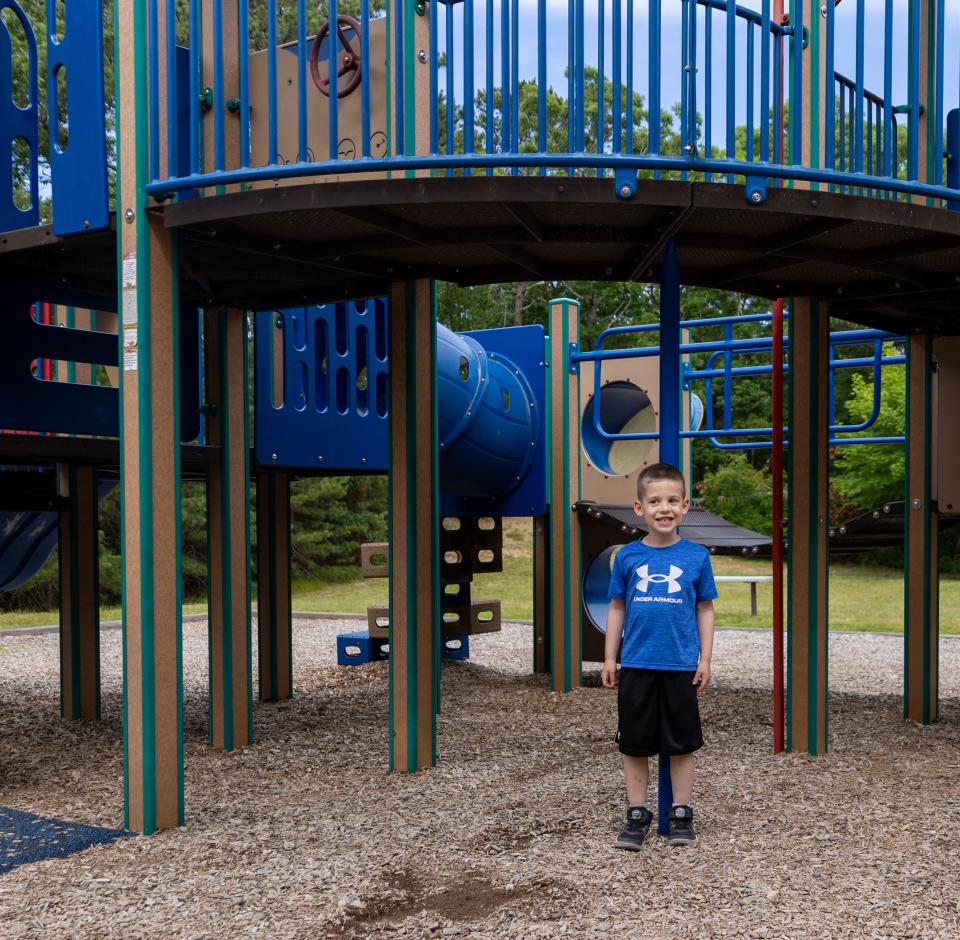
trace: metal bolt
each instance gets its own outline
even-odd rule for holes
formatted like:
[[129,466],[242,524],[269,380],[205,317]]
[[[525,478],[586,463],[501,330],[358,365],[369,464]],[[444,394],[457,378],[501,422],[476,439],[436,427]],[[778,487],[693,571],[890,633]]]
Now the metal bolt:
[[367,460],[365,457],[361,457],[361,462],[362,464],[366,464]]
[[127,208],[124,213],[124,218],[126,223],[129,224],[133,223],[135,219],[135,214],[132,208]]
[[317,457],[317,461],[322,463],[324,458],[323,457],[322,455],[318,455]]
[[627,197],[631,195],[631,189],[629,185],[625,184],[620,187],[620,196]]
[[417,54],[418,61],[422,64],[426,63],[428,58],[426,50],[420,49]]
[[278,461],[278,455],[274,452],[271,456],[274,463]]
[[761,202],[762,196],[759,191],[754,191],[751,195],[751,199],[753,203],[758,204]]
[[84,221],[83,219],[83,228],[85,229],[89,229],[91,224],[89,220],[85,219]]
[[911,502],[912,508],[916,510],[921,508],[921,500],[918,498],[914,498]]

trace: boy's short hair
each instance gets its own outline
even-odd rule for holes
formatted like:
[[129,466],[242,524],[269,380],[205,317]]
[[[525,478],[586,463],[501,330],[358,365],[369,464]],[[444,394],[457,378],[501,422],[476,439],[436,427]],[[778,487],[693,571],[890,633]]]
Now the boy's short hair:
[[686,484],[684,476],[678,468],[670,464],[664,463],[657,463],[644,468],[638,476],[637,489],[638,499],[643,499],[644,488],[647,483],[662,480],[673,480],[680,484],[683,497],[686,498]]

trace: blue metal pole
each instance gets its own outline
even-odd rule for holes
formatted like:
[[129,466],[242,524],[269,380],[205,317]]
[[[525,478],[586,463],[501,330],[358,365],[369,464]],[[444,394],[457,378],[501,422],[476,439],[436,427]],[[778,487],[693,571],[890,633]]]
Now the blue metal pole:
[[[268,161],[272,166],[278,162],[278,124],[276,72],[277,68],[276,0],[268,0],[267,9],[268,74]],[[192,18],[195,10],[199,10],[199,5],[195,2],[190,5]],[[191,105],[197,93],[191,88]],[[193,51],[191,38],[191,56]]]
[[[500,0],[501,44],[501,151],[509,150],[509,143],[512,138],[511,129],[511,110],[509,106],[508,89],[510,85],[511,68],[510,57],[510,13],[508,0]],[[488,0],[492,9],[493,0]]]
[[249,11],[247,2],[238,3],[238,32],[240,127],[240,167],[250,166],[251,144],[249,131],[250,127],[249,116],[250,112],[249,95]]
[[771,47],[772,40],[770,17],[770,0],[763,0],[762,4],[760,33],[761,39],[760,121],[760,160],[764,163],[768,162],[770,157],[770,110],[771,106],[770,91]]
[[[485,80],[485,128],[486,144],[485,149],[488,154],[494,153],[494,58],[493,49],[494,27],[494,0],[486,0],[485,17],[485,45],[486,57]],[[507,100],[507,88],[503,87],[502,92],[503,102]],[[491,177],[494,171],[492,167],[488,167],[486,174]]]
[[307,21],[306,0],[297,0],[297,50],[299,79],[298,84],[298,159],[301,163],[307,161],[308,146],[307,135],[306,77],[308,73],[308,53],[306,41],[306,25]]
[[[547,37],[546,0],[539,0],[537,16],[538,44],[538,150],[542,155],[547,149],[547,103],[546,90],[547,78],[546,55]],[[540,175],[546,175],[546,167],[540,167]]]
[[[339,159],[339,128],[338,124],[339,112],[338,101],[339,97],[338,82],[339,53],[340,49],[338,15],[338,0],[328,0],[328,14],[330,29],[328,36],[328,67],[329,89],[328,118],[328,159],[333,160]],[[398,97],[401,92],[398,87]]]
[[660,68],[661,30],[661,0],[649,0],[649,25],[648,48],[649,78],[649,106],[648,117],[649,131],[648,136],[649,140],[648,149],[651,154],[658,156],[661,152],[661,91]]
[[[429,59],[430,81],[430,153],[439,154],[439,101],[438,78],[438,26],[439,4],[433,4],[429,10]],[[368,28],[369,24],[369,0],[361,0],[361,22],[364,40],[362,54],[362,63],[364,74],[361,83],[366,94],[362,108],[363,132],[366,139],[364,155],[369,155],[369,87],[367,58],[369,54]]]

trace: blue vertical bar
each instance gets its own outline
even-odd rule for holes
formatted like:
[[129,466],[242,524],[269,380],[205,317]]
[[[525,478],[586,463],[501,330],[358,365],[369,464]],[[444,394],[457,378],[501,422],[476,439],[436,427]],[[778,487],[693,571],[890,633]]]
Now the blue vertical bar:
[[[448,155],[453,155],[455,148],[455,86],[454,82],[455,66],[454,13],[456,6],[444,4],[445,18],[445,57],[447,110],[446,115],[446,151]],[[454,171],[448,168],[447,175],[452,175]]]
[[[688,44],[687,40],[689,29],[689,20],[691,7],[695,6],[695,0],[682,0],[681,25],[681,105],[680,116],[681,122],[680,135],[681,153],[686,142],[686,123],[688,111],[688,75],[689,69]],[[686,173],[682,172],[680,177],[686,180]],[[655,174],[655,178],[659,178],[659,174]]]
[[[598,63],[597,67],[598,75],[597,100],[597,138],[596,147],[598,155],[603,153],[605,149],[605,97],[604,93],[605,73],[604,67],[605,63],[605,14],[606,0],[598,0]],[[603,168],[597,168],[597,178],[601,178],[604,174]]]
[[886,0],[885,11],[884,54],[884,125],[883,129],[884,149],[883,175],[890,178],[896,157],[896,135],[894,125],[892,90],[893,41],[893,0]]
[[167,177],[174,177],[180,175],[178,154],[179,148],[179,122],[177,116],[180,98],[178,84],[178,72],[176,56],[176,0],[166,0],[166,57],[167,99],[166,103],[167,161]]
[[782,164],[784,136],[783,116],[781,106],[783,99],[783,83],[781,71],[781,62],[784,56],[784,42],[783,35],[778,33],[774,40],[773,85],[772,101],[774,130],[773,139],[774,144],[771,159],[775,162],[779,160]]
[[[361,44],[361,152],[363,157],[370,157],[370,44],[369,39],[370,17],[370,0],[361,0],[360,6]],[[438,114],[437,73],[437,25],[436,21],[437,5],[430,9],[430,67],[431,111],[430,118],[431,152],[437,153]]]
[[[277,83],[276,79],[277,65],[276,0],[268,0],[267,9],[268,74],[268,162],[273,165],[278,163],[278,122],[277,99]],[[199,5],[195,2],[191,4],[191,10]]]
[[576,10],[575,28],[576,32],[576,112],[577,116],[575,126],[578,153],[585,153],[585,127],[586,123],[585,102],[585,40],[584,17],[584,0],[575,0]]
[[944,52],[944,0],[937,0],[936,7],[936,65],[934,74],[936,83],[935,98],[934,141],[934,184],[940,186],[943,181],[943,135],[944,119],[943,104],[945,71]]
[[[494,0],[485,0],[485,43],[486,59],[485,78],[486,82],[485,95],[485,133],[486,139],[485,152],[491,155],[494,151],[494,56],[493,52],[494,40]],[[492,166],[487,166],[486,175],[493,176]],[[501,92],[505,102],[508,91],[505,86]]]
[[[649,153],[655,156],[661,154],[661,135],[660,131],[661,113],[660,53],[661,43],[661,0],[648,0],[649,6],[648,62],[649,74],[649,107],[648,112],[649,134]],[[688,3],[684,0],[684,11]]]
[[[713,100],[713,56],[712,52],[713,36],[712,16],[713,8],[708,4],[705,8],[704,53],[704,151],[707,158],[712,158],[713,154],[712,142],[713,128],[712,104]],[[706,172],[705,177],[707,182],[712,181],[714,175],[710,172]]]
[[[737,19],[735,2],[728,2],[726,14],[726,154],[728,159],[732,160],[736,159],[736,91],[737,87],[736,72],[736,31]],[[732,183],[734,179],[733,175],[729,175],[727,181]],[[691,64],[695,66],[695,59]]]
[[687,49],[686,57],[687,65],[686,81],[687,91],[686,99],[688,111],[685,120],[685,132],[684,137],[685,151],[691,162],[696,155],[697,133],[696,73],[697,63],[697,43],[696,39],[697,17],[697,7],[696,0],[691,0],[686,41]]
[[189,129],[190,151],[190,171],[197,173],[201,172],[200,123],[200,50],[201,43],[200,22],[200,4],[195,2],[190,4],[189,13],[189,105],[190,125]]
[[[724,353],[723,412],[723,427],[727,429],[733,427],[732,416],[732,352],[728,348]],[[733,324],[728,322],[723,327],[725,343],[732,343],[733,337]]]
[[[960,190],[960,109],[952,109],[948,114],[946,119],[947,129],[947,151],[948,155],[946,185],[954,190]],[[956,211],[960,211],[960,199],[947,201],[947,208]]]
[[[573,153],[575,149],[575,122],[576,118],[575,109],[576,86],[575,81],[576,62],[575,45],[576,38],[575,27],[575,0],[568,0],[568,62],[567,66],[568,78],[568,91],[567,108],[568,112],[567,131],[567,153]],[[572,168],[568,170],[568,174],[572,175]]]
[[[512,140],[510,122],[512,114],[511,109],[508,105],[508,92],[511,76],[509,7],[508,0],[500,0],[500,12],[501,34],[500,50],[501,60],[501,136],[500,149],[504,154],[508,149],[508,142]],[[492,10],[493,0],[488,0]]]
[[[471,154],[475,151],[474,135],[474,0],[464,0],[464,76],[463,83],[464,147],[465,153]],[[464,175],[472,175],[468,167],[464,171]]]
[[755,121],[755,91],[754,87],[755,57],[754,25],[749,19],[746,23],[747,35],[747,69],[746,92],[746,160],[753,163],[755,157],[754,131]]
[[622,93],[622,20],[621,0],[612,0],[612,77],[613,87],[612,110],[612,138],[613,154],[622,154],[622,110],[623,106]]
[[[865,11],[864,0],[857,0],[856,15],[856,80],[854,153],[851,162],[856,173],[863,173],[863,142],[865,62]],[[827,4],[828,11],[832,4]]]
[[908,127],[907,180],[918,180],[919,157],[920,59],[920,0],[908,0],[908,79],[909,119]]
[[160,86],[159,71],[159,36],[158,0],[149,0],[148,14],[149,18],[149,89],[150,102],[149,119],[149,175],[151,180],[159,179],[159,155],[160,127],[159,90]]
[[[519,0],[511,0],[511,20],[512,24],[511,35],[511,55],[512,67],[510,104],[511,118],[510,151],[516,154],[519,150],[519,101],[520,97],[519,86]],[[519,167],[513,167],[511,175],[519,175]]]
[[790,160],[795,165],[802,164],[802,130],[804,109],[807,105],[803,96],[803,35],[804,31],[803,14],[803,4],[798,0],[791,0],[791,22],[794,32],[792,38],[792,77],[793,85],[790,98],[790,131],[791,149]]
[[[680,465],[680,439],[681,421],[680,398],[681,368],[680,345],[681,339],[680,318],[680,285],[677,255],[674,242],[670,239],[665,249],[661,268],[660,285],[660,375],[659,448],[661,461],[676,466]],[[673,795],[669,755],[660,754],[658,764],[658,831],[665,835],[669,833],[667,813],[671,806]]]
[[[395,152],[402,156],[407,154],[407,145],[405,129],[406,125],[404,110],[405,95],[404,88],[405,71],[404,66],[404,0],[394,0],[392,25],[394,46],[393,63],[394,110],[395,114]],[[472,120],[471,122],[471,141],[472,139]]]
[[[837,85],[835,77],[835,4],[829,1],[825,6],[826,11],[825,36],[825,120],[824,143],[824,167],[829,170],[836,170],[836,114],[835,89]],[[843,94],[842,85],[839,92]]]
[[[432,4],[428,9],[429,25],[430,115],[430,153],[434,155],[439,154],[439,101],[438,78],[438,24],[439,4]],[[363,113],[365,145],[365,156],[369,155],[369,93],[366,68],[369,52],[368,40],[369,12],[369,0],[361,0],[361,22],[364,38],[366,42],[362,52],[364,75],[361,83],[367,94],[363,102]]]
[[[547,19],[546,0],[539,0],[537,18],[538,40],[538,149],[540,153],[545,153],[547,148],[547,107],[546,88],[547,76],[546,57],[547,35]],[[545,167],[541,167],[541,175],[546,175]]]
[[225,170],[225,113],[223,29],[222,0],[213,0],[213,50],[214,54],[213,71],[214,94],[213,98],[214,120],[214,169],[220,171]]
[[762,0],[760,33],[761,37],[761,70],[760,93],[760,161],[767,164],[770,159],[770,119],[769,112],[772,105],[770,95],[771,44],[773,41],[771,33],[770,8],[770,0]]
[[626,70],[627,74],[626,87],[626,120],[625,124],[626,140],[626,153],[633,154],[634,106],[634,15],[633,6],[634,0],[627,0],[626,15],[627,28],[626,33]]
[[242,0],[238,4],[238,45],[239,67],[239,89],[240,109],[239,113],[240,129],[240,167],[246,167],[250,166],[249,77],[249,19],[248,0]]
[[[339,94],[338,83],[339,55],[341,48],[339,22],[338,0],[327,0],[329,29],[328,36],[328,70],[329,88],[328,111],[328,160],[339,160]],[[398,127],[398,136],[403,134],[403,124]]]
[[298,162],[306,162],[308,149],[307,122],[306,82],[308,73],[308,55],[306,41],[306,25],[307,19],[306,0],[297,0],[297,35],[298,79]]
[[839,86],[839,142],[840,146],[839,161],[839,170],[846,171],[847,154],[846,139],[846,104],[847,88],[842,82]]

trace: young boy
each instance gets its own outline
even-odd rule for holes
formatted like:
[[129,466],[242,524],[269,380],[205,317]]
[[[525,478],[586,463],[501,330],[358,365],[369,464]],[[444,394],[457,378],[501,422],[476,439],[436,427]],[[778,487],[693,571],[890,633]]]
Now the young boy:
[[607,688],[617,688],[617,654],[623,637],[618,698],[619,725],[617,739],[623,762],[629,806],[626,823],[614,844],[620,849],[639,850],[654,816],[647,807],[648,756],[662,753],[669,754],[674,803],[669,812],[669,845],[691,844],[696,840],[691,806],[694,771],[693,752],[703,746],[697,695],[708,684],[714,632],[713,600],[718,595],[707,550],[680,537],[677,530],[689,506],[683,474],[671,465],[659,463],[643,469],[638,479],[638,496],[633,510],[647,525],[648,535],[623,547],[616,556],[611,575],[602,683]]

